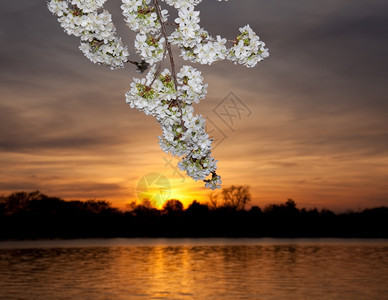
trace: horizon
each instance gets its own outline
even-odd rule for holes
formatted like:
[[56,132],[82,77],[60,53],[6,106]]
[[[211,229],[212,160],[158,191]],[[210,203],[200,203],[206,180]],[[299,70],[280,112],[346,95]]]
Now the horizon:
[[[182,203],[184,211],[195,201],[212,209],[220,208],[224,207],[225,203],[220,204],[216,207],[212,206],[210,200],[206,201],[202,201],[195,198],[186,201],[178,198],[167,197],[161,204],[152,199],[146,198],[140,199],[138,198],[132,201],[125,202],[123,206],[118,206],[113,202],[108,199],[100,198],[68,199],[58,196],[45,193],[41,191],[36,190],[34,191],[15,191],[7,195],[0,194],[0,198],[6,198],[9,196],[20,193],[38,193],[49,198],[57,198],[66,202],[79,201],[83,202],[92,201],[97,201],[107,202],[113,208],[117,209],[122,212],[127,212],[132,211],[134,206],[141,205],[146,201],[149,201],[150,207],[161,211],[166,203],[171,200],[177,200]],[[248,211],[253,207],[257,207],[262,210],[274,205],[283,205],[290,201],[294,202],[296,209],[301,210],[305,209],[307,210],[330,211],[336,214],[356,213],[371,209],[387,208],[388,206],[384,205],[379,206],[359,207],[356,209],[349,208],[342,210],[333,209],[329,207],[325,207],[301,206],[296,199],[286,198],[282,201],[270,202],[261,205],[256,203],[252,204],[250,200],[246,204],[244,210]]]

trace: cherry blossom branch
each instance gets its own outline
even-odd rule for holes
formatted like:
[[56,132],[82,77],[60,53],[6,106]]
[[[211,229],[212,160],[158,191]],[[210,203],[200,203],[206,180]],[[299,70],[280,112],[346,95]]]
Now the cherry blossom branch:
[[[168,40],[168,36],[162,16],[159,5],[158,0],[153,0],[154,6],[155,7],[159,22],[160,22],[161,26],[161,32],[165,39],[165,51],[166,49],[169,56],[169,57],[171,68],[172,75],[174,83],[175,90],[178,91],[177,80],[175,65],[174,59],[172,51],[171,46]],[[184,131],[186,130],[183,119],[182,120],[183,115],[182,108],[180,104],[178,99],[173,99],[170,103],[170,105],[177,105],[181,114],[180,119],[181,126]],[[157,75],[155,73],[155,79]]]
[[[67,34],[80,37],[81,41],[80,49],[91,62],[109,66],[113,69],[124,67],[125,62],[134,64],[140,72],[144,72],[150,65],[151,69],[144,79],[134,78],[130,89],[126,94],[126,100],[129,105],[155,117],[162,127],[163,136],[159,137],[159,144],[163,151],[181,157],[178,167],[195,180],[204,180],[206,187],[213,189],[221,187],[221,177],[216,174],[217,162],[211,155],[212,142],[205,130],[205,121],[201,115],[195,115],[192,104],[205,98],[207,92],[201,72],[190,66],[184,65],[177,74],[171,45],[177,46],[183,59],[195,63],[210,65],[218,61],[227,60],[253,68],[257,63],[268,56],[268,50],[248,24],[240,29],[240,34],[233,40],[219,37],[212,38],[207,31],[199,26],[199,11],[195,11],[195,6],[202,0],[122,0],[122,12],[128,26],[136,32],[135,46],[136,52],[140,54],[142,61],[138,62],[128,59],[129,54],[127,49],[116,35],[116,29],[113,24],[111,16],[102,6],[107,0],[49,0],[48,8],[56,16]],[[168,22],[168,11],[163,9],[158,4],[162,1],[178,10],[178,17],[174,23]],[[161,71],[162,63],[168,54],[171,70],[166,69]],[[168,36],[166,26],[175,26],[175,30]],[[232,43],[231,49],[224,46],[228,42]]]
[[165,25],[163,21],[161,13],[159,3],[158,5],[158,0],[153,0],[153,1],[159,21],[161,25],[161,32],[165,39],[165,47],[167,50],[169,57],[171,68],[172,75],[174,82],[175,89],[177,90],[177,79],[176,75],[175,66],[174,60],[171,48],[171,46],[168,40],[168,35],[166,31]]

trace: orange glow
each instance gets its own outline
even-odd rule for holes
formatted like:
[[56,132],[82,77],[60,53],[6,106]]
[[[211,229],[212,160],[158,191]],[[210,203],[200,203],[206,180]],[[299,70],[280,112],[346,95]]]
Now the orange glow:
[[[174,176],[168,176],[168,174],[160,174],[161,178],[168,183],[168,188],[163,181],[160,186],[155,185],[146,187],[141,184],[146,180],[143,179],[151,174],[146,174],[148,175],[142,177],[137,184],[137,189],[136,193],[137,199],[133,200],[139,203],[144,199],[149,199],[155,208],[161,209],[166,202],[171,199],[176,199],[182,202],[182,203],[186,208],[190,205],[193,200],[201,201],[205,200],[207,191],[201,187],[202,183],[201,182],[195,183],[189,178],[182,177],[178,178]],[[139,186],[139,182],[141,183]]]
[[[309,128],[287,128],[294,133],[291,139],[281,138],[287,116],[281,115],[277,124],[268,108],[264,108],[263,113],[257,109],[255,118],[249,118],[236,125],[234,133],[228,132],[228,138],[214,150],[214,155],[218,161],[219,173],[222,177],[223,186],[238,185],[249,185],[252,196],[251,205],[265,206],[272,203],[279,203],[291,198],[301,207],[310,208],[314,207],[338,210],[354,209],[386,205],[388,169],[388,161],[386,155],[367,156],[352,150],[344,154],[335,151],[331,149],[307,144],[300,145],[292,139],[299,136],[307,140],[311,133]],[[155,138],[160,132],[159,125],[152,119],[150,127],[133,132],[131,136],[125,133],[116,145],[102,144],[96,148],[40,149],[23,152],[2,152],[0,163],[4,172],[0,172],[1,194],[9,194],[16,191],[28,191],[39,190],[47,195],[60,197],[67,200],[86,200],[90,199],[107,200],[120,209],[128,209],[128,204],[134,201],[140,202],[137,187],[141,178],[151,173],[159,173],[166,177],[170,186],[170,193],[155,205],[160,209],[167,199],[179,199],[186,208],[194,199],[203,203],[208,202],[208,195],[211,191],[204,188],[203,181],[195,182],[177,168],[178,159],[170,156],[161,151]],[[133,124],[144,123],[146,117],[139,113],[122,128],[133,129]],[[254,131],[260,118],[260,126],[266,125],[267,131]],[[252,97],[245,94],[244,100]],[[124,115],[131,114],[130,109]],[[209,97],[209,101],[215,100]]]
[[[296,156],[288,155],[287,160],[280,160],[269,154],[253,157],[247,156],[235,157],[232,152],[238,151],[230,144],[225,143],[225,147],[217,149],[220,161],[219,169],[223,182],[223,186],[238,185],[249,185],[252,196],[251,205],[265,206],[271,203],[280,203],[289,198],[294,199],[299,207],[313,207],[333,209],[361,208],[382,205],[383,193],[379,199],[377,191],[383,191],[386,183],[383,179],[388,169],[387,161],[383,158],[358,159],[358,164],[354,165],[353,161],[338,161],[333,157],[326,156],[324,160],[317,156]],[[110,201],[115,208],[127,209],[128,204],[134,201],[139,202],[137,187],[140,179],[147,174],[158,172],[168,179],[170,187],[169,194],[155,205],[160,209],[166,200],[179,199],[186,209],[194,199],[203,203],[208,202],[208,195],[211,191],[204,188],[201,181],[196,182],[166,164],[167,156],[156,145],[147,151],[147,145],[141,145],[146,150],[143,155],[136,153],[121,153],[110,156],[104,154],[90,152],[89,156],[81,154],[77,155],[55,154],[21,154],[7,153],[6,158],[0,158],[2,165],[13,165],[12,172],[0,173],[0,181],[12,183],[18,180],[27,182],[43,193],[69,200],[77,199],[82,200],[94,199]],[[1,190],[2,195],[19,190],[29,190],[20,185],[19,189]],[[368,170],[373,168],[374,172],[364,175],[360,174],[359,169]],[[365,199],[376,200],[365,203]],[[173,164],[178,163],[174,158]]]

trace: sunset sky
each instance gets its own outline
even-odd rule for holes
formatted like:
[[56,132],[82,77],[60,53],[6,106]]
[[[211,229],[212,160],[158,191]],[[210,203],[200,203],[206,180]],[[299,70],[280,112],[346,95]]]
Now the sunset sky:
[[[207,118],[208,129],[214,133],[216,140],[214,152],[224,186],[249,184],[252,195],[252,205],[263,207],[270,203],[281,203],[292,197],[299,207],[327,208],[336,211],[388,205],[388,41],[386,37],[388,2],[383,0],[272,0],[230,0],[226,2],[205,0],[197,7],[201,12],[201,25],[214,36],[218,34],[231,39],[237,35],[239,28],[249,23],[269,48],[270,57],[253,69],[222,62],[209,67],[196,65],[209,85],[207,98],[194,108]],[[129,107],[125,102],[125,96],[133,77],[141,76],[130,64],[124,69],[112,71],[108,68],[92,64],[78,49],[79,38],[66,35],[55,18],[47,9],[45,0],[20,0],[0,2],[0,196],[16,191],[40,191],[45,194],[71,200],[102,199],[110,201],[114,206],[121,207],[137,199],[139,183],[147,174],[156,173],[166,177],[171,187],[169,198],[178,198],[186,205],[194,199],[207,202],[209,191],[204,188],[202,182],[197,182],[173,169],[178,161],[162,151],[157,143],[161,130],[155,119]],[[119,0],[109,0],[105,6],[111,12],[119,34],[128,46],[133,60],[138,59],[133,47],[133,35],[122,20]],[[241,115],[230,119],[220,114],[227,109],[232,113],[231,103],[239,105]],[[172,15],[175,9],[168,8]]]

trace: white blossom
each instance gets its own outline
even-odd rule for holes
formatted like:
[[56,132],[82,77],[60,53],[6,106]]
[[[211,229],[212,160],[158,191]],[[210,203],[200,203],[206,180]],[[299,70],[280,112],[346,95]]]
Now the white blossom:
[[[194,6],[203,1],[201,0],[165,0],[163,1],[177,9],[188,6]],[[219,1],[221,0],[217,0]]]
[[111,16],[108,11],[104,10],[98,12],[106,0],[97,0],[93,1],[79,0],[66,1],[62,0],[53,0],[48,3],[48,7],[51,12],[57,16],[61,26],[67,34],[80,37],[81,41],[80,49],[88,59],[95,63],[108,65],[113,69],[123,67],[123,65],[128,59],[129,54],[127,48],[122,43],[121,39],[115,36],[116,29],[112,21]]
[[84,13],[88,13],[96,11],[103,6],[103,4],[107,1],[105,0],[71,0],[71,4],[76,6],[81,9]]
[[261,41],[254,31],[249,27],[251,26],[247,25],[240,29],[241,34],[236,38],[235,44],[230,50],[228,57],[230,60],[236,63],[242,64],[248,67],[254,67],[257,63],[261,61],[265,58],[269,56],[268,49],[263,47],[265,47],[265,43]]
[[[160,22],[158,19],[155,7],[150,5],[150,1],[140,0],[122,0],[121,8],[127,24],[133,31],[139,32],[144,34],[149,33],[159,33],[161,26]],[[162,10],[162,21],[166,23],[168,15],[168,10]]]
[[164,57],[165,48],[164,50],[165,38],[163,37],[155,37],[149,34],[137,33],[135,41],[135,47],[137,51],[144,60],[148,63],[152,65],[162,60]]
[[177,82],[181,85],[178,89],[180,99],[190,105],[192,102],[199,103],[200,100],[205,98],[207,91],[206,89],[208,85],[203,83],[203,77],[201,76],[201,72],[190,66],[183,66],[180,71],[177,75]]

